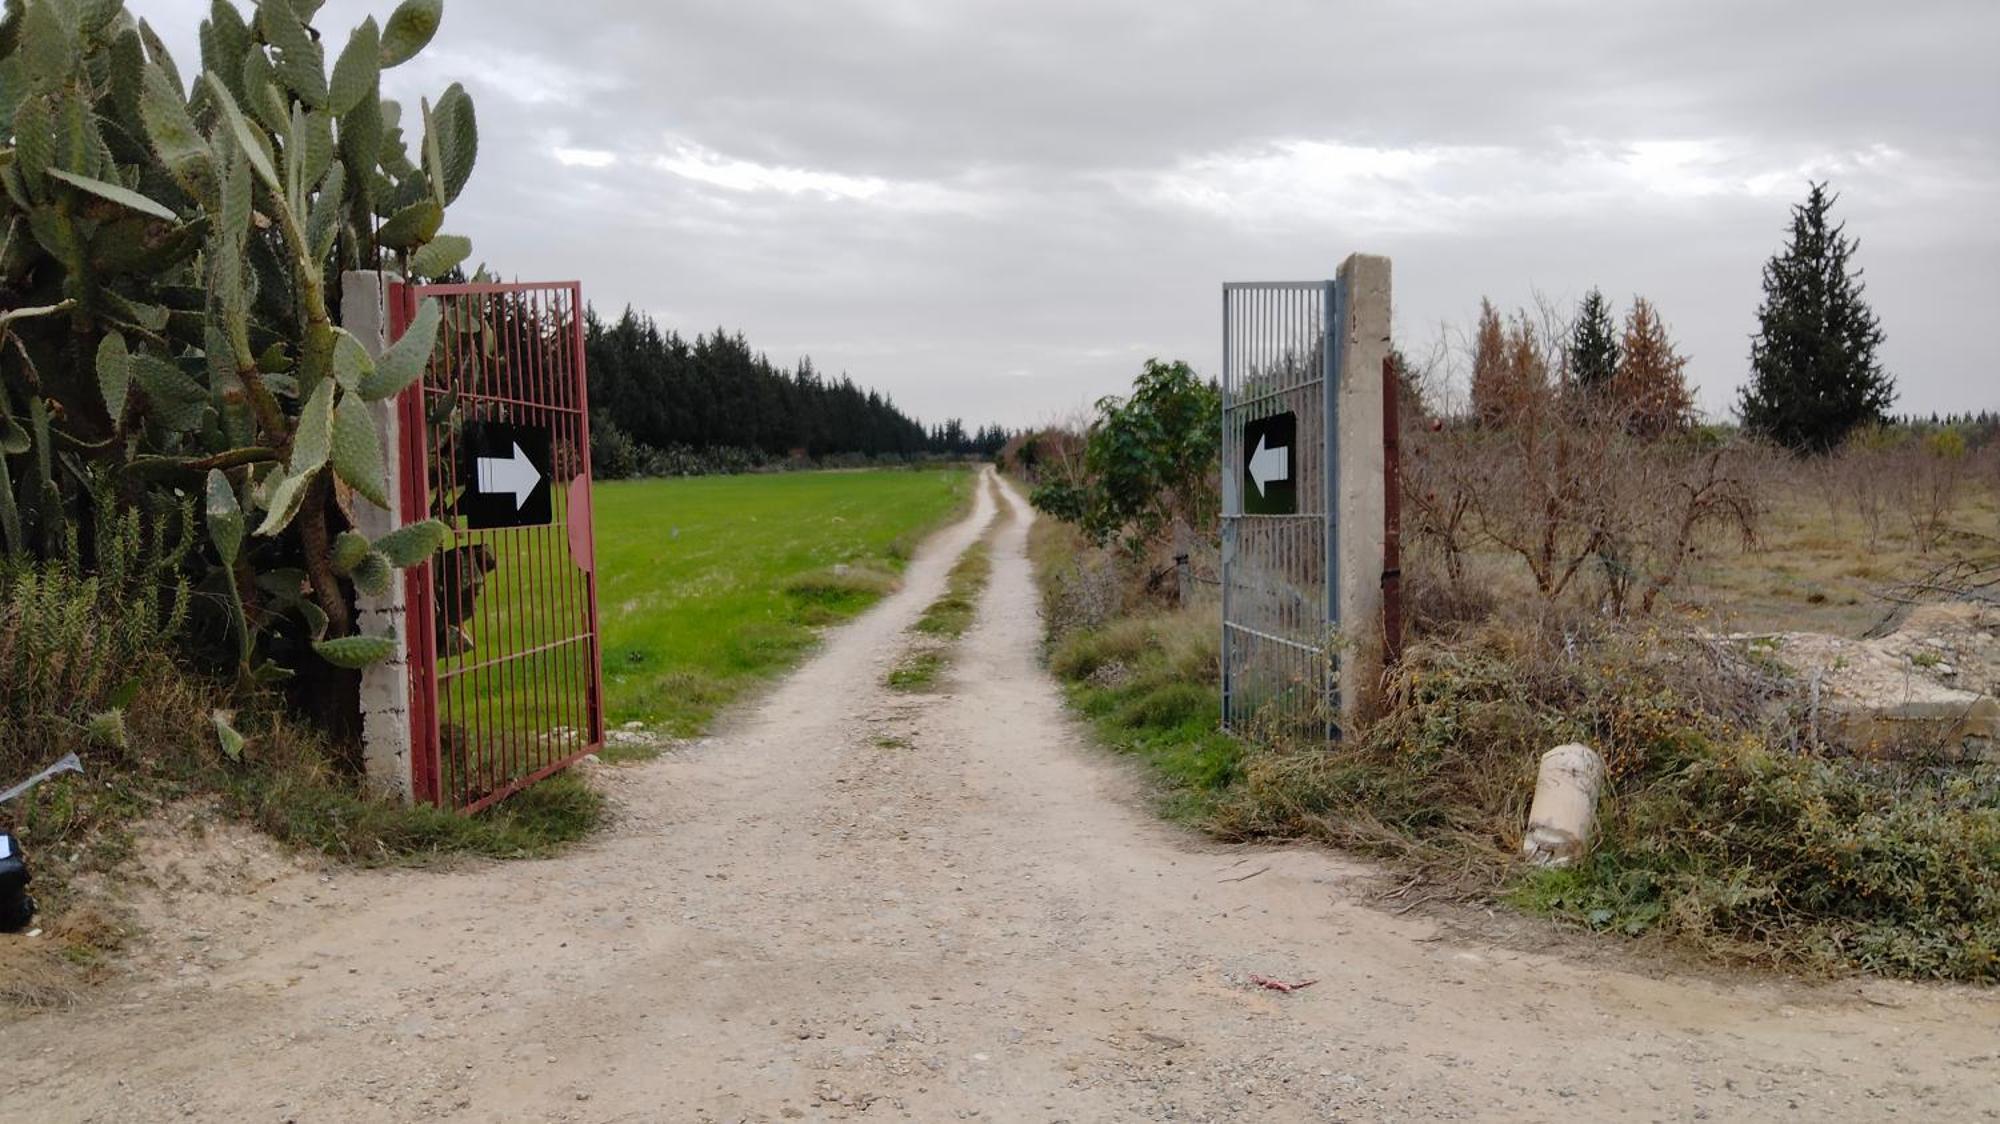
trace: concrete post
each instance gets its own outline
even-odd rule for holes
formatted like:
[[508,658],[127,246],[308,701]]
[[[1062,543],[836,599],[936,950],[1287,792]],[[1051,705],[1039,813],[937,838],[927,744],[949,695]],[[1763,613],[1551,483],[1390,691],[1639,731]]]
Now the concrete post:
[[[357,595],[360,633],[392,637],[397,645],[390,656],[362,671],[361,696],[364,762],[369,788],[380,797],[405,803],[412,799],[412,740],[405,585],[399,573],[384,596]],[[369,270],[342,273],[342,325],[373,356],[378,356],[389,346],[387,304],[390,276]],[[400,508],[400,423],[393,399],[368,405],[380,437],[391,509],[384,509],[357,495],[353,502],[356,530],[373,541],[407,522]]]
[[1343,728],[1353,728],[1379,714],[1384,666],[1383,596],[1381,583],[1386,537],[1386,454],[1384,446],[1384,382],[1381,371],[1391,344],[1391,265],[1387,257],[1357,254],[1344,260],[1337,275],[1345,294],[1345,322],[1336,326],[1343,339],[1338,385],[1339,493],[1336,507],[1340,587],[1337,593],[1338,614],[1342,625],[1342,654],[1339,681]]

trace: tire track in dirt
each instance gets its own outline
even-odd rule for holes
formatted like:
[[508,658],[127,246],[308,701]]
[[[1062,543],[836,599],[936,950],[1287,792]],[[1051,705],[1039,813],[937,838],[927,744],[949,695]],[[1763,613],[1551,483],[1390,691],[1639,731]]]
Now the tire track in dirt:
[[[973,515],[921,550],[898,593],[831,636],[821,652],[717,736],[651,765],[597,771],[619,814],[603,837],[557,860],[439,872],[301,873],[264,887],[190,975],[113,987],[82,1010],[8,1026],[10,1063],[0,1079],[0,1118],[37,1121],[153,1119],[711,1121],[811,1119],[1139,1120],[1518,1119],[1878,1118],[1892,1111],[1961,1119],[1999,1116],[2000,1003],[1969,990],[1870,984],[1866,1004],[1845,987],[1652,976],[1490,946],[1367,907],[1359,896],[1373,869],[1312,848],[1220,848],[1153,820],[1133,772],[1088,745],[1037,662],[1040,624],[1024,546],[1030,513],[1010,487],[1000,491],[1018,516],[996,533],[991,581],[940,693],[900,696],[882,685],[911,624],[994,511],[984,487]],[[1249,973],[1321,981],[1288,997],[1248,986]]]

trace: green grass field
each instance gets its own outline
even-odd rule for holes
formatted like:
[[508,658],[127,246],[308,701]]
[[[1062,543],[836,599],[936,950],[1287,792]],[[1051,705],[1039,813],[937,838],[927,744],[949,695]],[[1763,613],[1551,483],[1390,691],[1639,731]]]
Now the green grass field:
[[671,735],[700,733],[718,709],[770,675],[791,665],[815,642],[815,627],[850,617],[889,591],[915,543],[967,504],[975,476],[964,470],[882,470],[615,482],[598,485],[594,494],[607,718],[612,725],[637,720]]

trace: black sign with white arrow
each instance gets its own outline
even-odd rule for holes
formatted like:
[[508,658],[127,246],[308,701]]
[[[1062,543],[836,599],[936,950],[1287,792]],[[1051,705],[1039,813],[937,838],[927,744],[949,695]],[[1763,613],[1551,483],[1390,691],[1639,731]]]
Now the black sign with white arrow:
[[1296,464],[1296,416],[1292,411],[1246,422],[1242,442],[1244,456],[1241,487],[1243,513],[1248,514],[1287,515],[1297,513]]
[[553,521],[552,486],[552,439],[549,429],[531,426],[473,422],[467,424],[460,436],[460,483],[466,488],[458,505],[469,529],[477,530],[544,525]]

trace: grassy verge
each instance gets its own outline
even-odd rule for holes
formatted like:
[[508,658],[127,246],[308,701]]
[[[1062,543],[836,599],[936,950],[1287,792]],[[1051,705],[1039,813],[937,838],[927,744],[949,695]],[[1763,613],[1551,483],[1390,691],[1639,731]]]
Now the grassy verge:
[[964,470],[882,470],[619,482],[601,486],[596,494],[607,711],[612,722],[641,721],[674,737],[699,734],[722,707],[796,662],[816,641],[818,627],[856,615],[893,588],[911,552],[924,535],[965,508],[975,476]]
[[[1770,667],[1674,628],[1620,628],[1595,619],[1495,618],[1413,644],[1392,682],[1390,715],[1341,746],[1252,747],[1216,733],[1214,612],[1169,613],[1119,598],[1133,583],[1061,526],[1040,526],[1035,547],[1051,633],[1050,665],[1108,745],[1144,760],[1161,781],[1168,811],[1228,840],[1308,838],[1385,857],[1425,880],[1435,894],[1511,904],[1603,932],[1666,940],[1719,958],[1792,969],[2000,983],[2000,768],[1941,769],[1820,757],[1787,748],[1796,717],[1776,706]],[[1572,740],[1597,747],[1609,767],[1595,851],[1568,870],[1534,870],[1514,860],[1541,752]]]
[[1104,745],[1143,761],[1158,779],[1163,814],[1182,822],[1204,823],[1214,816],[1242,775],[1243,745],[1218,729],[1218,631],[1212,606],[1177,611],[1122,599],[1134,579],[1114,560],[1093,552],[1072,527],[1044,518],[1031,529],[1029,547],[1042,591],[1045,618],[1051,629],[1048,665],[1063,683],[1071,706],[1089,719]]

